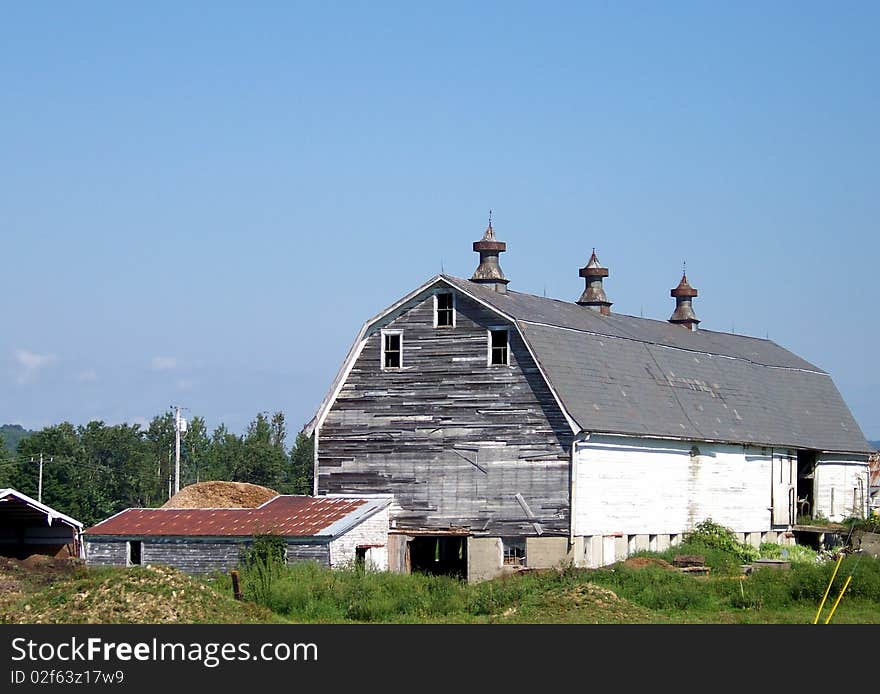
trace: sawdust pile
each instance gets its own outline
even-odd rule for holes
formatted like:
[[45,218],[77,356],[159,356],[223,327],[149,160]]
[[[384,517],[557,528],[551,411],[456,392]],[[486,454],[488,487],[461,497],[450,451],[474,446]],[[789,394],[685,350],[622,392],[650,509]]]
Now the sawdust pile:
[[34,592],[19,584],[15,594],[7,602],[0,600],[0,623],[30,624],[205,623],[259,623],[276,621],[271,612],[252,603],[235,601],[230,595],[221,595],[203,583],[167,566],[145,566],[107,571],[84,570],[67,578],[58,578],[50,585]]
[[279,492],[265,487],[249,483],[221,481],[207,481],[190,485],[182,489],[165,503],[161,508],[254,508],[277,496]]

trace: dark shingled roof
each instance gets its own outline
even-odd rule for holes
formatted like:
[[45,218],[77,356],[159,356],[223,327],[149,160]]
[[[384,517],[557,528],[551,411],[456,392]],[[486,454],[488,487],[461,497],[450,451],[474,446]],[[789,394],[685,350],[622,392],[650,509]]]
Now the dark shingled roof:
[[154,509],[138,508],[128,509],[86,530],[86,535],[139,536],[224,536],[235,537],[272,534],[288,537],[307,537],[336,536],[344,527],[353,524],[389,502],[368,499],[280,495],[256,508],[188,509],[158,508]]
[[825,372],[769,340],[705,330],[691,331],[671,323],[617,314],[604,316],[576,304],[512,291],[504,293],[458,278],[441,274],[443,280],[513,318],[550,383],[572,419],[585,431],[708,440],[833,451],[866,453],[872,450],[829,375]]

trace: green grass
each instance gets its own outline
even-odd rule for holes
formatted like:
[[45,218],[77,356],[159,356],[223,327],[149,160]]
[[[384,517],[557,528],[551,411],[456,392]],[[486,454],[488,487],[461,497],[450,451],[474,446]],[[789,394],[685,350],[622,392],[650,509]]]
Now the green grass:
[[[28,573],[11,565],[0,576],[0,622],[13,623],[588,623],[811,623],[837,563],[804,554],[805,561],[792,561],[790,569],[762,568],[743,576],[737,554],[697,544],[677,546],[671,553],[641,555],[671,559],[673,553],[702,553],[713,568],[707,576],[684,573],[658,562],[623,562],[596,570],[570,568],[523,573],[475,584],[448,577],[343,569],[331,570],[312,563],[273,566],[268,573],[248,566],[240,570],[245,601],[234,601],[229,574],[197,579],[167,567],[79,568],[53,573]],[[833,623],[880,624],[880,560],[864,555],[847,555],[841,563],[820,619],[824,623],[848,576],[853,578],[833,617]]]
[[[741,573],[737,556],[715,554],[715,549],[702,547],[713,570],[709,575],[694,575],[652,564],[638,568],[622,563],[600,569],[568,569],[525,573],[476,584],[445,577],[327,569],[310,562],[279,568],[259,601],[286,621],[308,623],[494,623],[517,622],[546,623],[811,623],[834,568],[834,562],[793,562],[790,569],[761,568],[746,576]],[[822,616],[823,622],[849,574],[854,577],[834,616],[834,622],[880,623],[880,559],[848,555],[841,565]],[[253,598],[254,576],[246,570],[242,573],[244,596]],[[216,576],[212,582],[219,592],[232,591],[228,576]],[[697,547],[679,546],[676,553]]]

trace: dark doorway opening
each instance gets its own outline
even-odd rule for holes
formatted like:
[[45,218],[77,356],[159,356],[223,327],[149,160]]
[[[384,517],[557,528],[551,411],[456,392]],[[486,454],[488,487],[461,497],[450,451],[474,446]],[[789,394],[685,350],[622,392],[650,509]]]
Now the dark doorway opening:
[[141,565],[141,557],[142,541],[128,541],[128,564],[134,566]]
[[812,519],[814,515],[814,480],[817,455],[815,451],[799,450],[797,454],[797,469],[796,502],[797,506],[796,513],[799,524],[804,519]]
[[355,554],[355,568],[359,571],[363,572],[365,570],[367,553],[368,547],[356,547]]
[[411,571],[433,575],[446,575],[467,578],[467,536],[458,536],[422,536],[414,537],[409,543],[409,551]]

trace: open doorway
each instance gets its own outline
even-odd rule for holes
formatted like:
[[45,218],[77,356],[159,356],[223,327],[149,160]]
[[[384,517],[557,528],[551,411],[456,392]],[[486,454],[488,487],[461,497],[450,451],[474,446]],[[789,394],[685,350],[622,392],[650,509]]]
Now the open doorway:
[[797,455],[797,484],[796,488],[797,506],[796,514],[798,522],[813,518],[815,505],[814,496],[814,485],[816,461],[817,455],[816,451],[798,450]]
[[461,535],[428,535],[413,537],[409,542],[409,558],[411,571],[434,575],[448,575],[466,579],[467,573],[467,536]]
[[127,565],[132,566],[137,566],[141,565],[142,551],[142,541],[127,541]]

